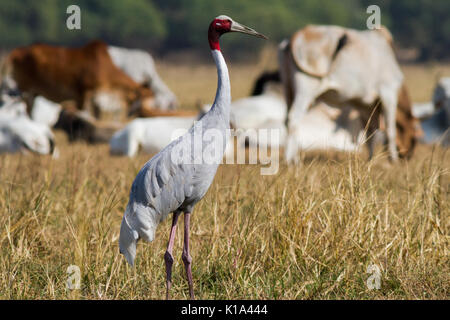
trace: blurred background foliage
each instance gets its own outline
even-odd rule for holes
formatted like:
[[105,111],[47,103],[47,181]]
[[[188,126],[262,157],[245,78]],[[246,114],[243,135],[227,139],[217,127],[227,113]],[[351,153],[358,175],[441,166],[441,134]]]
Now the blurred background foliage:
[[[139,47],[160,55],[175,51],[192,50],[201,54],[207,53],[206,27],[212,18],[220,14],[226,14],[241,22],[254,28],[270,37],[270,41],[275,44],[295,31],[309,23],[322,24],[335,24],[358,29],[366,29],[366,8],[372,4],[380,5],[382,22],[390,29],[398,47],[416,49],[418,61],[450,59],[450,0],[444,0],[311,0],[229,0],[225,1],[209,0],[34,0],[0,0],[0,48],[4,50],[37,42],[68,45],[81,45],[92,39],[100,38],[111,44],[130,47]],[[230,36],[223,43],[224,50],[231,56],[237,51],[242,55],[251,56],[265,42],[247,37]],[[67,14],[65,9],[71,4],[78,4],[81,9],[81,30],[67,30],[66,25]]]

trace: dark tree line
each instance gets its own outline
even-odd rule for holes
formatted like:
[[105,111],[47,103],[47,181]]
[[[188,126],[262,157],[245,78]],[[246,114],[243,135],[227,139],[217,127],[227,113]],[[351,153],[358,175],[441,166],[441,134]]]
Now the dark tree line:
[[[219,14],[226,14],[245,24],[253,26],[270,37],[272,42],[278,42],[300,28],[309,23],[322,24],[336,24],[359,29],[366,29],[367,5],[376,4],[380,6],[382,23],[391,29],[398,46],[418,49],[420,60],[441,59],[450,59],[450,1],[446,0],[294,0],[229,0],[225,1],[207,0],[23,0],[0,0],[0,48],[7,49],[36,42],[72,45],[79,45],[95,38],[100,38],[111,44],[148,49],[161,54],[174,50],[191,49],[203,52],[206,46],[206,26],[212,18]],[[232,51],[239,45],[239,52],[253,53],[263,43],[246,37],[234,37],[230,36],[224,44],[224,49]],[[72,4],[77,4],[81,9],[81,30],[68,30],[66,26],[67,13],[66,8]]]

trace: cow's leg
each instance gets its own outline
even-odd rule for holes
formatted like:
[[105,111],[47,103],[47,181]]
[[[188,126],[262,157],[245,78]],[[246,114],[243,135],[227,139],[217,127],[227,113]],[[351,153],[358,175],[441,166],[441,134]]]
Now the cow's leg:
[[286,141],[285,152],[285,158],[288,163],[293,163],[298,164],[300,159],[299,158],[299,153],[298,155],[299,147],[297,135],[301,134],[301,129],[298,124],[301,118],[307,111],[309,107],[314,101],[314,97],[304,94],[306,95],[294,98],[294,103],[292,108],[288,116],[288,124],[287,122],[288,133]]
[[363,123],[366,127],[366,143],[368,147],[369,151],[369,159],[372,159],[374,155],[374,152],[376,144],[376,139],[375,135],[377,131],[379,128],[379,114],[380,114],[378,105],[376,105],[372,112],[372,114],[366,116]]
[[288,137],[287,135],[285,150],[285,157],[287,162],[292,163],[299,163],[297,135],[301,129],[298,124],[300,120],[314,102],[317,97],[325,90],[319,79],[311,77],[300,72],[296,72],[293,76],[294,81],[295,95],[292,105],[288,114],[287,121]]
[[297,135],[301,134],[301,129],[298,124],[298,123],[301,118],[306,112],[309,106],[313,103],[314,99],[301,99],[297,105],[299,109],[296,110],[294,106],[288,116],[288,121],[287,125],[288,133],[286,140],[285,151],[285,158],[288,163],[298,164],[300,159],[298,154],[299,148],[298,140]]
[[388,143],[388,148],[391,161],[398,161],[398,155],[396,143],[396,124],[397,102],[398,101],[397,94],[397,90],[392,90],[392,88],[384,88],[381,92],[381,100],[383,108],[383,112],[386,124],[386,132]]

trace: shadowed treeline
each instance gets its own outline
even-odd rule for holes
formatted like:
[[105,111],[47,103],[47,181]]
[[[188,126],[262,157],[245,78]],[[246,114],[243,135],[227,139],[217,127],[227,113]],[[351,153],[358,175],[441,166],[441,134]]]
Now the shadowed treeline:
[[[251,0],[247,1],[233,0],[224,1],[210,0],[113,0],[109,1],[95,0],[53,0],[31,1],[0,0],[0,49],[7,49],[36,42],[47,42],[57,44],[78,45],[95,38],[100,38],[112,44],[147,49],[163,54],[173,50],[192,49],[199,52],[205,52],[205,31],[203,27],[215,15],[226,14],[244,23],[257,26],[262,33],[268,34],[272,42],[277,42],[308,23],[325,24],[336,24],[361,29],[366,28],[367,6],[374,4],[380,5],[382,23],[390,28],[398,44],[403,48],[414,49],[419,60],[446,59],[450,57],[450,7],[450,2],[446,0],[390,0],[384,1],[362,0],[300,0]],[[247,38],[229,37],[223,46],[230,57],[239,45],[239,53],[254,54],[261,43]],[[67,14],[65,9],[72,4],[78,4],[81,9],[81,30],[67,30],[66,25]]]

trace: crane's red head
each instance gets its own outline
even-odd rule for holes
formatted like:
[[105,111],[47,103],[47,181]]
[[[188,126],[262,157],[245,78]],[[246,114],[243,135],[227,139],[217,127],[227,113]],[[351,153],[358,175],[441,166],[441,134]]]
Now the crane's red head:
[[211,50],[220,50],[219,38],[223,34],[229,32],[239,32],[244,33],[265,39],[267,39],[267,37],[261,34],[250,28],[240,24],[234,21],[229,17],[224,15],[221,15],[214,19],[211,23],[209,27],[208,34],[208,39],[210,46]]

